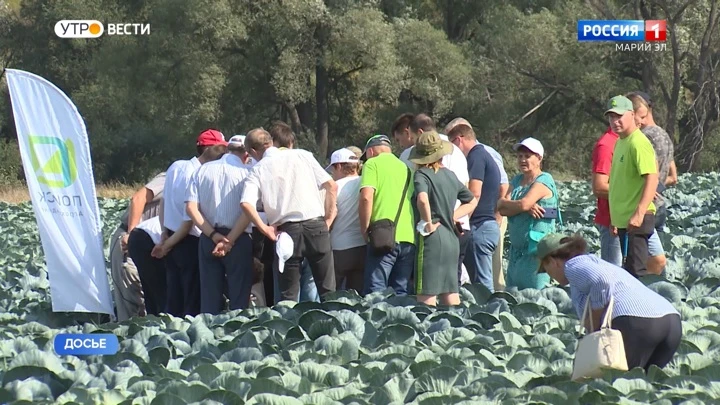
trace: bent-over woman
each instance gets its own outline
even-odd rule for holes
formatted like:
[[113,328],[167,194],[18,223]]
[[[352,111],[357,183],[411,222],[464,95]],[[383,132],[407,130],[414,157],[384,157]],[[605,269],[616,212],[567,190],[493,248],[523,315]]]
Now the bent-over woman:
[[569,237],[557,234],[551,234],[542,239],[537,250],[540,263],[539,272],[548,274],[562,285],[569,285],[572,303],[580,320],[588,298],[590,302],[593,331],[589,326],[589,318],[585,326],[588,331],[592,332],[600,329],[602,319],[612,296],[614,300],[612,318],[612,328],[621,331],[629,369],[640,366],[646,370],[653,364],[661,368],[668,364],[679,347],[682,334],[681,316],[668,300],[651,290],[624,269],[605,261],[593,254],[587,254],[587,243],[581,236],[575,235]]

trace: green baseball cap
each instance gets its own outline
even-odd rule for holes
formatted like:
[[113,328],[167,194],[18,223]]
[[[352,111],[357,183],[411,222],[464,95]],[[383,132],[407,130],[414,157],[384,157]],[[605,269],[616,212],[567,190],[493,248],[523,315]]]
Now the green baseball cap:
[[619,95],[610,99],[607,109],[604,114],[605,115],[611,112],[621,115],[627,112],[634,111],[632,102],[626,97],[621,95]]
[[551,253],[564,247],[570,244],[570,242],[561,243],[561,240],[567,236],[565,235],[555,233],[547,235],[541,239],[537,246],[536,256],[540,262],[537,273],[546,273],[546,272],[542,265],[542,260]]

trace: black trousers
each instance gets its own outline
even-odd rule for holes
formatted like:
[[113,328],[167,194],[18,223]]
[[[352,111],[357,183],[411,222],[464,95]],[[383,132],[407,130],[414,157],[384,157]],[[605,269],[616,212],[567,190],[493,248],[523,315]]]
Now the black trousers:
[[647,213],[644,217],[641,227],[633,229],[630,233],[627,229],[618,229],[618,234],[621,244],[621,248],[625,254],[624,268],[634,276],[637,277],[638,273],[647,270],[646,264],[649,257],[648,244],[648,240],[655,230],[655,218],[653,213]]
[[200,286],[198,252],[199,237],[188,235],[174,247],[165,258],[167,289],[167,312],[175,316],[182,317],[189,315],[194,316],[200,314]]
[[293,255],[286,261],[283,273],[279,273],[277,265],[277,258],[275,259],[274,272],[277,276],[282,300],[297,301],[299,295],[300,269],[303,258],[308,259],[320,298],[327,292],[335,291],[336,286],[333,254],[327,225],[323,217],[299,222],[290,222],[283,224],[278,227],[279,232],[285,232],[292,238],[294,245]]
[[128,254],[135,264],[141,282],[146,310],[147,314],[157,315],[166,312],[167,301],[166,272],[165,266],[162,259],[158,259],[151,256],[151,252],[155,245],[151,237],[143,230],[135,227],[128,237]]
[[646,318],[627,316],[620,316],[612,319],[612,328],[618,330],[622,333],[629,370],[635,367],[642,367],[647,371],[651,364],[662,368],[669,363],[680,345],[682,334],[682,327],[680,315],[675,314],[669,314],[659,318]]

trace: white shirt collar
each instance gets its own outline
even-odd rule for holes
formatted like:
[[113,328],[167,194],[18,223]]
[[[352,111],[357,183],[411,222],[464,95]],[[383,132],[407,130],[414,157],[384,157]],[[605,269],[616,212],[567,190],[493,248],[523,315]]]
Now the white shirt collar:
[[281,150],[278,148],[273,146],[269,148],[264,152],[262,157],[270,157],[279,152]]

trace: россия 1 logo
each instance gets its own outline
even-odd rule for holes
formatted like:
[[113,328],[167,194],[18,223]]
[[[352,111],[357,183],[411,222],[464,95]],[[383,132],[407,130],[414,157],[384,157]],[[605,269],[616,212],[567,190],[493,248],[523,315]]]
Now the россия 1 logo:
[[97,38],[105,34],[113,36],[116,35],[150,35],[150,23],[143,24],[135,23],[108,23],[106,28],[102,22],[95,20],[60,20],[55,25],[54,30],[57,36],[61,38]]
[[[33,136],[29,136],[31,160],[32,167],[39,183],[44,184],[51,188],[65,188],[73,184],[77,177],[77,172],[75,152],[75,147],[71,140],[64,141],[58,137],[50,136]],[[55,148],[54,152],[47,152],[51,148]],[[40,159],[49,156],[47,159]]]

